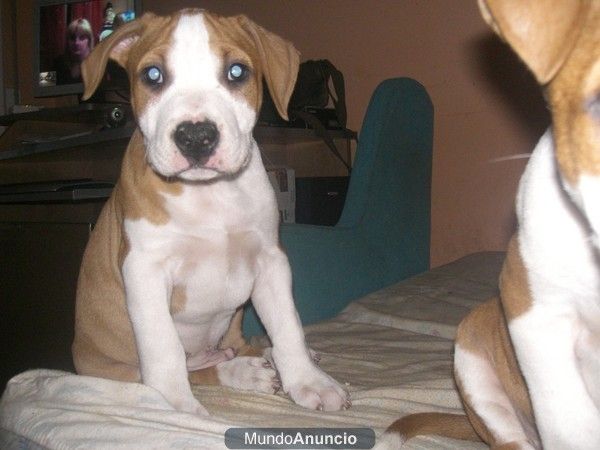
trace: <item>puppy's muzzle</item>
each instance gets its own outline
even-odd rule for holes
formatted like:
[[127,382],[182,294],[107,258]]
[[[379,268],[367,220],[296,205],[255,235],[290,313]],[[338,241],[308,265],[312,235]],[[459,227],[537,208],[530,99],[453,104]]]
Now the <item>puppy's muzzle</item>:
[[204,163],[214,152],[219,140],[220,134],[216,124],[210,121],[194,122],[186,121],[181,123],[177,126],[173,135],[173,140],[183,156],[187,159],[190,164],[196,165]]

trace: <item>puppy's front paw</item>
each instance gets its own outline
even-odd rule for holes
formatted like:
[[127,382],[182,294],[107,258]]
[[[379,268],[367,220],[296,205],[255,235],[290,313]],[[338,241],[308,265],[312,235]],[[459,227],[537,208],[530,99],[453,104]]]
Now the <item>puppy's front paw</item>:
[[176,410],[193,414],[205,416],[209,415],[208,411],[196,400],[193,396],[189,397],[186,396],[181,398],[173,399],[170,402]]
[[307,408],[326,411],[337,411],[343,409],[348,409],[351,405],[349,393],[344,389],[331,377],[320,370],[315,368],[310,375],[301,378],[300,381],[290,385],[287,393],[296,403]]
[[220,383],[223,385],[238,389],[267,393],[276,393],[281,387],[281,383],[277,374],[271,363],[263,357],[250,357],[240,356],[219,364],[216,367]]

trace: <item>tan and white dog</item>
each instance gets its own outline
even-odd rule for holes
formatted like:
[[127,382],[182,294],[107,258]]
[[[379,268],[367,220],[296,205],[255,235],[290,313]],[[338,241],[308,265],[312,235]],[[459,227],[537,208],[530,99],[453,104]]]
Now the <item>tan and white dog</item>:
[[[287,105],[294,87],[299,63],[298,53],[291,44],[241,16],[225,18],[197,9],[189,9],[164,17],[149,13],[123,26],[98,45],[83,65],[86,98],[98,87],[109,57],[127,70],[131,87],[131,102],[138,125],[126,151],[119,180],[99,218],[84,254],[77,291],[76,326],[73,353],[77,373],[114,379],[141,382],[158,390],[176,410],[202,414],[207,412],[193,396],[190,383],[216,383],[247,390],[274,392],[281,386],[295,402],[310,409],[337,410],[350,406],[347,392],[315,364],[308,349],[292,295],[290,266],[278,239],[279,217],[275,197],[252,134],[262,99],[263,76],[280,114],[287,119]],[[275,366],[245,343],[241,333],[241,306],[251,297],[274,346],[267,351]]]
[[537,144],[520,182],[516,204],[519,228],[510,244],[500,279],[500,299],[493,299],[473,310],[458,327],[455,350],[455,377],[470,423],[462,416],[427,413],[404,417],[391,426],[382,441],[397,446],[412,436],[422,434],[440,434],[460,438],[477,438],[473,431],[494,449],[600,449],[600,39],[600,0],[479,0],[484,18],[514,49],[545,88],[552,114],[552,126]]

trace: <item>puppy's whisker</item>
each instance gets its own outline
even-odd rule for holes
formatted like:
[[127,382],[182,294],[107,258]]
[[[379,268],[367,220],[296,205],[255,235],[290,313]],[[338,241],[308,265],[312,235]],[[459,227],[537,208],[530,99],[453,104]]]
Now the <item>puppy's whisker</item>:
[[532,153],[520,153],[522,154],[518,154],[501,157],[491,159],[487,162],[491,164],[494,163],[509,161],[513,160],[526,159],[530,158],[531,154]]

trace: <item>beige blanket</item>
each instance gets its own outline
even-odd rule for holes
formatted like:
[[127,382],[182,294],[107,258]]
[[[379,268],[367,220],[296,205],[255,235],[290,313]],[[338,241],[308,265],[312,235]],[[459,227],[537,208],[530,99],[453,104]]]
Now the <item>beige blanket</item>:
[[[321,367],[350,389],[353,405],[350,410],[332,413],[309,411],[294,404],[284,395],[253,394],[220,387],[196,387],[193,391],[212,416],[206,418],[173,411],[158,392],[146,386],[79,376],[63,372],[36,370],[22,373],[10,381],[0,403],[0,448],[36,449],[41,448],[65,449],[82,448],[105,449],[208,449],[225,448],[223,435],[229,427],[370,427],[378,435],[395,419],[407,413],[437,410],[457,413],[463,411],[451,376],[453,340],[456,326],[469,309],[497,292],[497,278],[504,254],[487,252],[472,255],[367,296],[351,304],[335,319],[305,327],[310,346],[321,354]],[[408,442],[405,449],[485,448],[482,444],[461,442],[437,437],[419,437]]]

